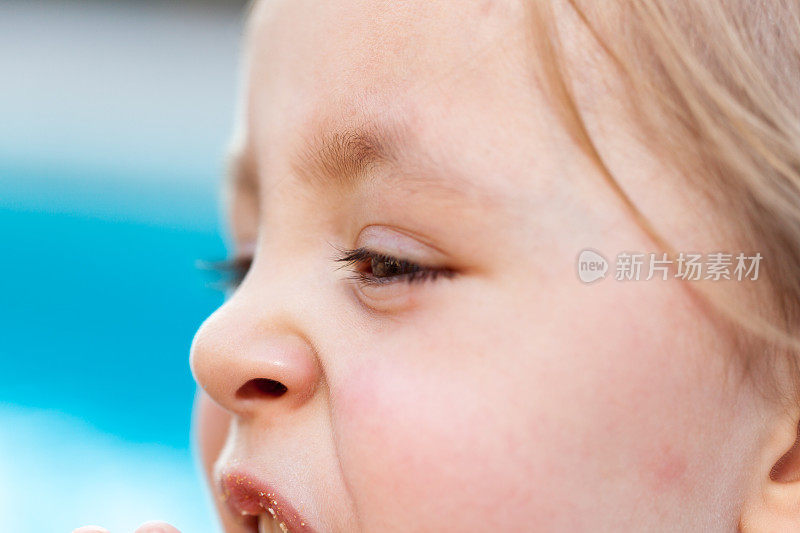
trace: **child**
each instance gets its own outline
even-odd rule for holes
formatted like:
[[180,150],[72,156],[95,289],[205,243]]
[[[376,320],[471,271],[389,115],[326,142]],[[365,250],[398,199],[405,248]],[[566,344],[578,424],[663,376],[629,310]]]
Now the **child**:
[[[227,199],[235,267],[243,279],[197,333],[192,346],[191,367],[201,388],[196,417],[201,451],[225,531],[410,532],[800,531],[800,474],[794,446],[800,414],[797,375],[800,262],[800,21],[797,2],[774,0],[593,2],[520,0],[335,0],[264,0],[253,5],[247,28],[245,86]],[[578,275],[575,257],[589,249],[601,275],[590,283]],[[699,276],[685,276],[689,256],[702,258]],[[734,275],[737,258],[749,261],[744,276]],[[139,531],[159,531],[165,524],[150,524]]]

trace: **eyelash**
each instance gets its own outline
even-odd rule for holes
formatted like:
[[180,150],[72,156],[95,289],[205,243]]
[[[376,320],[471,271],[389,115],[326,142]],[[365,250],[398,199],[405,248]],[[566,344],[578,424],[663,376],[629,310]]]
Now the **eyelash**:
[[[333,261],[345,263],[342,267],[350,267],[354,273],[349,279],[365,284],[376,285],[385,285],[399,281],[409,283],[421,282],[427,280],[435,280],[440,276],[451,277],[456,273],[450,269],[426,267],[403,259],[372,251],[363,247],[353,249],[337,249],[339,255]],[[232,290],[238,287],[251,267],[253,256],[243,256],[221,261],[205,262],[200,267],[215,270],[225,278],[215,284],[225,290]],[[371,269],[381,263],[391,263],[394,269],[401,271],[397,274],[380,276],[357,269],[360,263],[367,263]]]
[[223,278],[210,284],[211,287],[225,292],[234,290],[239,286],[252,265],[253,256],[241,256],[219,261],[198,261],[198,267],[205,270],[213,270]]
[[385,263],[391,263],[394,269],[399,269],[401,273],[390,275],[378,276],[353,268],[354,275],[348,278],[364,284],[377,285],[384,285],[399,281],[409,283],[421,282],[427,280],[435,280],[440,276],[451,277],[456,273],[450,269],[426,267],[403,259],[373,251],[360,246],[360,248],[345,250],[339,250],[340,256],[334,260],[352,268],[360,263],[368,262],[370,268],[374,268],[376,264]]

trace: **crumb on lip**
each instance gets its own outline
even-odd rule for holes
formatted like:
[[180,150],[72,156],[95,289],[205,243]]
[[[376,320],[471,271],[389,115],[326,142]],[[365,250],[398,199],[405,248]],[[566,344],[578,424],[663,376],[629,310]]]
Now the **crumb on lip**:
[[253,518],[257,522],[261,515],[273,519],[275,526],[279,526],[280,530],[285,533],[300,531],[314,531],[305,520],[298,510],[293,507],[291,502],[283,499],[282,495],[273,487],[244,473],[220,468],[217,472],[218,489],[217,494],[219,502],[224,502],[232,517],[241,523],[250,526]]

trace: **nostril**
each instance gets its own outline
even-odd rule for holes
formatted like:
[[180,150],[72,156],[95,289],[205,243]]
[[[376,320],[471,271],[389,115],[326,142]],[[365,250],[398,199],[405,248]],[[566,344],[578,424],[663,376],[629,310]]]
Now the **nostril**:
[[258,378],[250,380],[240,387],[236,393],[236,396],[243,399],[248,399],[262,397],[269,397],[276,398],[281,396],[287,392],[287,387],[278,381],[264,378]]

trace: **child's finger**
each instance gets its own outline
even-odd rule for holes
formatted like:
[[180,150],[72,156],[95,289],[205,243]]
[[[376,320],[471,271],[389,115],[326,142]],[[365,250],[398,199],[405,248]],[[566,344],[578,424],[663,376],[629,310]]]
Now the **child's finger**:
[[109,533],[108,530],[99,526],[91,525],[75,528],[72,533]]
[[138,527],[135,533],[181,533],[178,529],[164,522],[160,521],[151,521],[143,524]]

